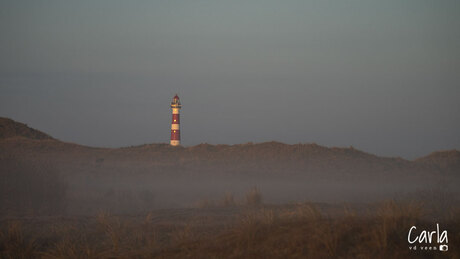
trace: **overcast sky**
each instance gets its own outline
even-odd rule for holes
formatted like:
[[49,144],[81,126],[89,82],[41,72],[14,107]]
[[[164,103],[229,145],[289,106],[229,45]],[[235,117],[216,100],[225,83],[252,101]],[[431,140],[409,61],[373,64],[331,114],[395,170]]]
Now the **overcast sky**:
[[114,147],[169,142],[171,115],[169,104],[174,94],[178,93],[182,101],[181,120],[182,143],[187,146],[205,142],[231,144],[250,142],[278,141],[288,143],[315,143],[327,146],[349,146],[382,156],[399,156],[410,159],[438,150],[460,148],[460,1],[456,0],[314,1],[257,1],[249,0],[215,1],[15,1],[1,0],[0,5],[0,116],[11,118],[43,131],[61,140],[92,146]]

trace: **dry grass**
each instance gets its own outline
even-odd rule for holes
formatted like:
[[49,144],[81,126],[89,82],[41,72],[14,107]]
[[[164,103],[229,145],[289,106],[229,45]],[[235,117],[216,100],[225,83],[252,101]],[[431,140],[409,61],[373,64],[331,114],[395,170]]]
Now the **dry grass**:
[[118,251],[122,233],[122,225],[120,219],[116,217],[111,216],[108,212],[100,212],[97,216],[97,221],[102,229],[103,231],[110,240],[112,245],[113,252],[117,253]]
[[[195,210],[187,217],[179,217],[173,221],[174,210],[170,212],[172,217],[161,220],[155,212],[142,216],[116,216],[102,211],[96,217],[80,221],[52,223],[39,226],[38,235],[36,226],[14,221],[1,223],[0,248],[0,258],[185,258],[404,258],[421,256],[408,249],[407,232],[413,224],[429,230],[433,223],[423,220],[424,210],[420,204],[387,201],[375,207],[370,206],[368,215],[359,215],[347,207],[340,215],[327,215],[323,209],[312,203],[305,203],[288,206],[261,206],[257,207],[239,206],[234,219],[222,221],[219,208],[203,209],[206,213],[198,217]],[[449,230],[449,252],[445,254],[438,252],[427,252],[426,256],[458,258],[460,254],[455,245],[460,242],[460,218],[457,210],[449,213],[450,220],[442,223],[442,227]],[[217,217],[212,217],[211,213],[218,213]]]
[[299,204],[297,209],[293,215],[302,219],[306,219],[310,220],[315,221],[321,220],[323,216],[318,208],[314,204],[310,203],[302,203],[304,204]]
[[1,254],[3,258],[34,258],[37,254],[35,240],[30,238],[26,238],[21,223],[17,221],[12,221],[7,224],[6,231],[0,234],[1,246],[5,252]]
[[237,201],[234,196],[233,193],[227,192],[222,199],[217,201],[206,199],[202,199],[194,203],[192,207],[201,209],[208,208],[222,208],[235,207],[239,205],[247,205],[253,207],[262,206],[262,195],[260,191],[257,187],[253,187],[246,193],[245,200],[241,201]]
[[373,229],[370,241],[374,243],[371,245],[383,253],[397,244],[391,244],[404,241],[402,233],[400,235],[401,230],[406,231],[407,227],[415,225],[423,217],[423,210],[421,204],[415,203],[407,203],[403,204],[392,201],[386,201],[381,204],[377,211],[377,218],[378,224]]
[[251,206],[261,206],[262,204],[262,195],[259,189],[255,186],[251,189],[250,189],[246,195],[246,205]]
[[206,208],[216,207],[216,204],[214,202],[207,199],[202,199],[198,201],[192,206],[195,208],[203,209]]
[[227,192],[224,197],[221,203],[221,205],[225,207],[229,207],[236,206],[237,204],[234,197],[233,193],[231,193]]
[[184,243],[193,239],[193,236],[194,234],[192,230],[192,224],[190,223],[188,223],[184,225],[186,226],[176,227],[174,230],[171,234],[170,233],[172,243],[179,244],[180,244]]

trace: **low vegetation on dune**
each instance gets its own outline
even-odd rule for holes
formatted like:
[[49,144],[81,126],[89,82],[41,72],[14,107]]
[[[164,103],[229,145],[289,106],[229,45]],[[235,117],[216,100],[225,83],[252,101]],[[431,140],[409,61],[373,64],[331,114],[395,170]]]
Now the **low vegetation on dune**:
[[102,212],[93,217],[84,219],[70,218],[7,220],[0,222],[0,258],[6,258],[421,258],[429,257],[440,258],[459,258],[460,252],[457,245],[460,241],[460,214],[453,211],[446,214],[441,227],[449,231],[449,252],[410,250],[407,240],[407,234],[410,227],[415,225],[421,229],[433,229],[434,223],[424,219],[425,210],[421,205],[388,201],[376,206],[373,210],[364,214],[348,209],[333,215],[324,212],[323,208],[311,203],[305,203],[286,206],[241,206],[229,208],[207,209],[190,209],[181,211],[153,212],[136,216],[123,216]]
[[15,137],[20,137],[39,140],[42,139],[52,139],[50,136],[42,132],[29,127],[25,124],[18,122],[15,121],[11,119],[0,117],[0,139],[3,139]]
[[[397,158],[383,158],[351,148],[328,148],[313,144],[289,145],[277,142],[218,145],[203,144],[190,147],[172,147],[166,144],[154,144],[123,148],[93,148],[59,141],[45,134],[8,119],[0,118],[0,258],[411,258],[459,258],[460,226],[458,193],[460,155],[458,151],[439,152],[414,161]],[[410,226],[417,225],[418,229],[435,230],[437,221],[449,232],[449,252],[410,250],[407,237]],[[317,203],[297,203],[307,198]],[[391,200],[379,204],[378,200]]]
[[172,147],[167,144],[152,144],[113,149],[109,148],[93,148],[59,141],[42,132],[29,127],[22,123],[0,117],[0,157],[6,154],[14,154],[25,160],[33,160],[56,164],[63,169],[63,174],[71,171],[89,169],[99,172],[105,172],[115,167],[122,171],[128,170],[136,174],[143,173],[147,170],[158,173],[198,172],[229,173],[243,175],[250,174],[259,175],[262,171],[264,175],[271,174],[281,175],[304,174],[332,175],[336,178],[341,177],[352,178],[356,176],[393,176],[412,175],[416,177],[430,175],[437,175],[454,171],[458,174],[460,162],[460,152],[456,150],[439,152],[413,161],[397,158],[381,157],[358,150],[352,147],[333,147],[329,148],[312,143],[297,144],[291,145],[274,141],[261,143],[250,143],[231,145],[211,145],[206,143],[188,147]]
[[446,151],[442,151],[434,152],[424,157],[420,158],[416,160],[417,163],[422,164],[426,166],[429,166],[442,172],[448,173],[455,175],[459,175],[460,171],[460,151],[456,150],[448,150]]

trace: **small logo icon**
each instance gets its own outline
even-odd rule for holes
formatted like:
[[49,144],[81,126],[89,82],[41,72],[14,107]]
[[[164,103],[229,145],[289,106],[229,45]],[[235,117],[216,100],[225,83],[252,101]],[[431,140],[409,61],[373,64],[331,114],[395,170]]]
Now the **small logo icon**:
[[448,251],[448,245],[443,244],[439,246],[439,251]]

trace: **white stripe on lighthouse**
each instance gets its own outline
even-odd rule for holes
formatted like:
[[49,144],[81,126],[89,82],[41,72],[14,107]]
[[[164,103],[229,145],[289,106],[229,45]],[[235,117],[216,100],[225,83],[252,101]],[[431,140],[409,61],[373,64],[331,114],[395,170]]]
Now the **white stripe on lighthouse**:
[[174,130],[179,130],[179,124],[171,124],[171,129]]
[[179,108],[172,108],[172,114],[179,114]]

